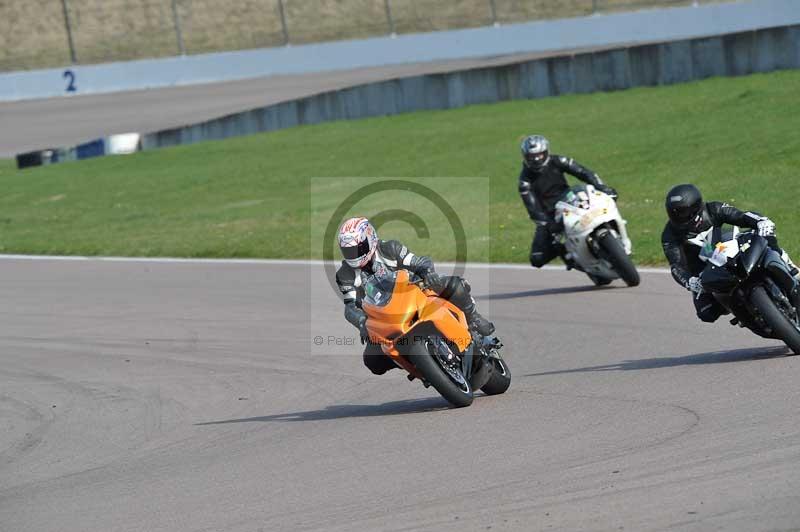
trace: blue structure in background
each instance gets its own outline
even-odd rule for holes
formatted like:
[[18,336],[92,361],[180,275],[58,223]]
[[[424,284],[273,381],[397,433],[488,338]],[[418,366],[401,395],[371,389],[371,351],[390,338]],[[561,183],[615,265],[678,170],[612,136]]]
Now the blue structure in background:
[[105,139],[98,139],[79,145],[75,148],[77,159],[85,159],[94,157],[98,157],[106,155],[106,144]]

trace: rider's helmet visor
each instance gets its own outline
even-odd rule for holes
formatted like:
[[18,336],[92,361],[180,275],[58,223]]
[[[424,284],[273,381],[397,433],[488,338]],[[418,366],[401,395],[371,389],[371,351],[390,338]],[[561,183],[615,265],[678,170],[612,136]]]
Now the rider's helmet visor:
[[360,242],[355,246],[344,246],[340,248],[343,256],[346,260],[355,260],[365,256],[370,252],[370,244],[368,239],[366,239]]
[[684,207],[673,209],[670,217],[673,223],[679,227],[684,228],[690,228],[698,225],[702,218],[700,212],[695,207],[692,206],[688,207]]
[[526,155],[526,159],[529,164],[535,166],[542,166],[547,159],[548,155],[548,151],[542,151],[535,153],[529,153]]

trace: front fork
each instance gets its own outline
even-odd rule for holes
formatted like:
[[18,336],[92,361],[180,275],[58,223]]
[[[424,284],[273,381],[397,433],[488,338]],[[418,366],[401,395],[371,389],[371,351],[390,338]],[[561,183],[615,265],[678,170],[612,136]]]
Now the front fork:
[[602,250],[599,241],[605,235],[610,233],[615,238],[619,238],[619,233],[614,228],[607,224],[604,224],[596,229],[590,234],[587,237],[587,245],[597,259],[606,259],[602,255]]
[[603,226],[598,228],[587,236],[586,241],[587,245],[592,253],[596,258],[602,258],[601,249],[599,243],[600,238],[605,234],[609,232],[609,227]]
[[605,223],[594,230],[587,238],[587,243],[592,251],[598,257],[599,245],[597,241],[604,233],[609,232],[620,241],[627,255],[632,255],[632,245],[627,233],[627,221],[623,219]]

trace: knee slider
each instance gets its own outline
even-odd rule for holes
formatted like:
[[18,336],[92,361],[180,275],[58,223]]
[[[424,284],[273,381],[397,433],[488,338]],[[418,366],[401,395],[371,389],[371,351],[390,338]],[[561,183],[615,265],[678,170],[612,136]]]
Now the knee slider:
[[392,369],[382,355],[374,354],[367,354],[365,353],[363,357],[363,363],[374,375],[381,375]]
[[540,268],[546,264],[545,257],[543,253],[535,252],[536,253],[531,253],[530,257],[530,262],[533,267]]
[[710,304],[697,311],[697,315],[700,320],[707,323],[712,323],[716,321],[719,317],[720,313],[713,304]]
[[388,369],[384,368],[378,368],[367,365],[367,368],[370,370],[372,374],[377,375],[382,375],[389,371]]

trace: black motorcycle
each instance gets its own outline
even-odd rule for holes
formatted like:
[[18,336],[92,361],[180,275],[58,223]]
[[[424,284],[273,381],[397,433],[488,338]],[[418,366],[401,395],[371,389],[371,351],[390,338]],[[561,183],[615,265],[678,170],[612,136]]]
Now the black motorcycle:
[[783,341],[796,354],[800,354],[800,318],[798,311],[800,300],[800,288],[780,254],[769,246],[767,239],[752,232],[740,232],[736,230],[723,234],[721,228],[713,228],[693,239],[693,243],[702,247],[700,257],[708,263],[699,277],[704,290],[712,293],[716,300],[734,315],[731,324],[746,327],[759,336]]

